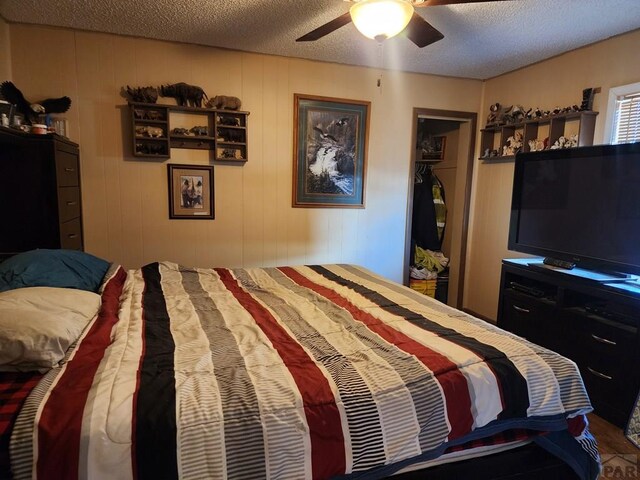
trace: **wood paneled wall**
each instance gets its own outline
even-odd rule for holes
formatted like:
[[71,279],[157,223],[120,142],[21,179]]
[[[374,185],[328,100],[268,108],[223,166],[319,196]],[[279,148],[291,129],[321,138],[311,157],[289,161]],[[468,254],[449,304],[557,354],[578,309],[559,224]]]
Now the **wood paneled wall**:
[[[411,135],[413,107],[469,111],[479,111],[482,85],[480,81],[384,71],[381,88],[377,87],[380,70],[102,34],[19,24],[10,24],[13,79],[31,98],[67,94],[74,100],[69,115],[71,138],[80,144],[86,249],[131,268],[160,259],[201,266],[246,266],[335,262],[358,263],[399,282],[402,277],[409,168],[412,155]],[[123,85],[155,85],[181,81],[200,85],[210,94],[238,95],[249,115],[249,161],[243,166],[215,166],[216,219],[212,221],[168,220],[166,162],[140,160],[131,156],[129,126],[120,90]],[[366,209],[295,209],[291,207],[293,93],[301,93],[372,101],[366,187]],[[173,149],[171,163],[204,164],[210,162],[207,152]],[[372,41],[370,54],[376,54],[377,46]]]
[[0,15],[0,82],[11,79],[10,43],[10,35],[8,23]]
[[[528,108],[551,109],[581,103],[583,88],[601,87],[603,91],[595,96],[594,109],[600,112],[597,118],[594,144],[603,143],[608,94],[610,88],[640,81],[640,29],[633,32],[585,47],[487,81],[484,90],[480,121],[482,127],[485,123],[489,105],[499,101],[502,105],[520,104]],[[501,163],[479,161],[474,171],[471,224],[464,294],[464,306],[488,318],[496,319],[497,313],[501,258],[523,256],[507,249],[507,242],[514,166],[513,162]]]

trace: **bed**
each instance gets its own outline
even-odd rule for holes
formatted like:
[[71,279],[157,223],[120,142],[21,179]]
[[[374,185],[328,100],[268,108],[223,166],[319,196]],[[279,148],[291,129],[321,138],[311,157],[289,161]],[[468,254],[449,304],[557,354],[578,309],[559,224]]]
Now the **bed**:
[[508,474],[532,473],[518,478],[598,478],[599,456],[585,416],[592,409],[574,362],[355,265],[327,265],[242,269],[199,269],[163,262],[128,271],[116,265],[109,266],[99,285],[100,305],[55,365],[25,373],[0,373],[0,387],[18,376],[12,391],[22,391],[0,426],[0,461],[7,456],[2,439],[10,436],[10,458],[12,478],[129,478],[294,479],[463,478],[509,478]]

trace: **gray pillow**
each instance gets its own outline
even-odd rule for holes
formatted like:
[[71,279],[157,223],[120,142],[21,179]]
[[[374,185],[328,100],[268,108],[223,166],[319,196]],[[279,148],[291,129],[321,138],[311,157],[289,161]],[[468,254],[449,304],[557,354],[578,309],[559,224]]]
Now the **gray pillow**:
[[63,358],[70,345],[77,340],[85,328],[99,311],[101,299],[98,294],[81,290],[46,287],[30,287],[0,292],[0,371],[45,371],[57,365]]

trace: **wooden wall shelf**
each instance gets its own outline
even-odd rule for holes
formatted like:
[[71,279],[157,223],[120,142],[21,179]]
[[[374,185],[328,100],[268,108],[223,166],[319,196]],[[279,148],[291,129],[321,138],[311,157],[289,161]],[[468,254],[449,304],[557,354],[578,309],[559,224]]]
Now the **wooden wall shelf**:
[[[129,102],[131,117],[133,144],[133,155],[137,157],[167,159],[171,157],[171,149],[176,148],[206,150],[213,151],[214,160],[229,163],[245,163],[248,158],[248,116],[250,112],[244,111],[211,109],[183,106]],[[173,113],[178,114],[204,116],[206,120],[207,135],[184,135],[172,133],[171,118]],[[205,126],[203,121],[194,117],[193,126]],[[161,136],[150,136],[158,134],[157,129],[162,129]]]
[[519,131],[523,137],[522,152],[530,152],[528,141],[539,139],[539,127],[544,126],[548,129],[548,133],[543,136],[549,138],[547,149],[554,144],[560,137],[565,135],[567,128],[567,122],[578,122],[578,146],[588,146],[593,145],[596,117],[599,112],[591,111],[581,111],[548,116],[519,123],[488,127],[481,129],[480,154],[479,160],[488,161],[505,161],[514,159],[516,155],[485,157],[484,153],[487,149],[502,152],[502,147],[507,144],[507,139]]

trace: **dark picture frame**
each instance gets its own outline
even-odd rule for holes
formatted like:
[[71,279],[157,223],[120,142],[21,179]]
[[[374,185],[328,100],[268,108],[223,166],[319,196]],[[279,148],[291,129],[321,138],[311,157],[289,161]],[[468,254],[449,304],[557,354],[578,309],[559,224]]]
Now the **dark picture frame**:
[[431,136],[426,140],[422,142],[421,148],[422,152],[421,159],[424,160],[444,160],[446,141],[447,136]]
[[365,181],[370,115],[370,102],[299,94],[294,94],[294,158],[292,207],[317,208],[364,208],[365,200]]
[[214,166],[168,164],[169,214],[169,219],[215,219],[214,187]]

